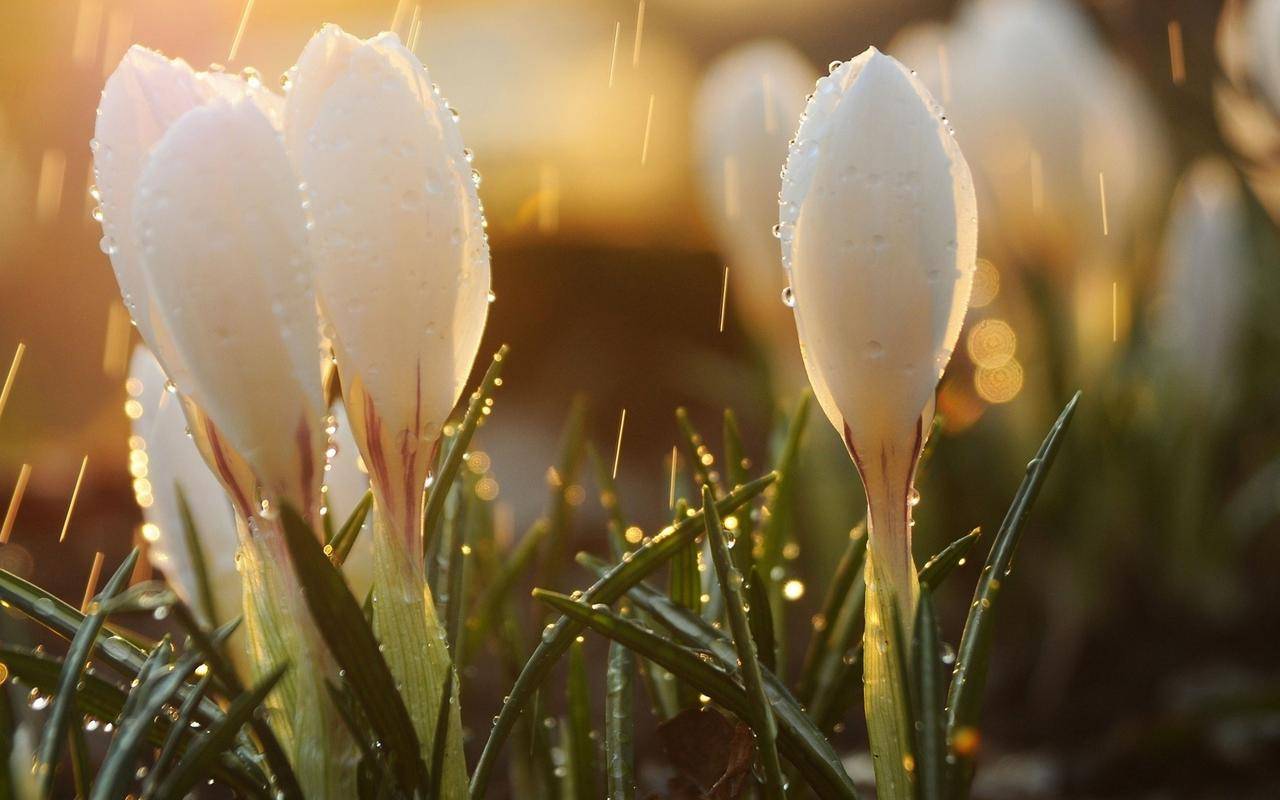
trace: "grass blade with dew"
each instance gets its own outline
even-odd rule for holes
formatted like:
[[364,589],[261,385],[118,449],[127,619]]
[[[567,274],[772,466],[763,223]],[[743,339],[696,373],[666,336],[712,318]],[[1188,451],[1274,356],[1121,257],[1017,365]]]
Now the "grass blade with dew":
[[675,412],[677,424],[680,433],[679,446],[691,468],[697,485],[711,485],[717,494],[723,494],[723,487],[717,474],[713,469],[715,462],[714,455],[706,444],[704,438],[694,426],[686,409],[680,406]]
[[[737,674],[739,668],[737,652],[732,641],[724,631],[672,602],[665,594],[643,582],[628,590],[627,600],[673,634],[677,640],[698,653],[709,653],[729,675]],[[775,712],[780,731],[793,735],[802,746],[811,775],[823,775],[821,782],[834,786],[849,784],[840,758],[800,704],[776,675],[767,669],[762,671],[765,688]],[[598,574],[606,574],[610,566],[592,556],[584,553],[578,556],[579,563]]]
[[592,734],[592,720],[584,643],[576,640],[570,649],[567,688],[568,722],[574,760],[574,784],[578,797],[589,798],[598,797],[597,764],[595,748],[595,738]]
[[833,630],[850,593],[861,577],[867,542],[865,522],[861,522],[849,533],[849,540],[827,588],[821,609],[815,617],[811,635],[796,686],[796,697],[803,703],[810,703],[814,696],[819,668],[830,656],[829,650]]
[[[701,549],[699,539],[692,539],[672,557],[668,574],[668,594],[672,602],[686,609],[691,613],[697,615],[702,614],[702,573],[699,569],[699,556]],[[675,686],[675,698],[678,709],[696,708],[699,704],[698,692],[684,682],[677,682]],[[675,518],[677,521],[685,516],[687,505],[683,498],[677,501]]]
[[[564,618],[545,627],[537,646],[525,664],[499,714],[472,776],[471,796],[478,799],[484,796],[499,752],[526,703],[541,684],[554,664],[584,627],[582,622]],[[630,553],[630,557],[583,593],[588,602],[611,603],[673,556],[676,551],[695,537],[702,526],[701,511],[655,536]],[[717,503],[718,512],[727,513],[756,497],[774,482],[776,475],[770,473],[740,487]]]
[[365,521],[372,508],[373,502],[372,490],[367,490],[361,498],[344,523],[328,541],[325,548],[326,554],[339,566],[343,565],[364,526]]
[[215,625],[220,618],[208,569],[208,563],[199,531],[193,516],[182,486],[175,481],[174,488],[178,504],[184,543],[190,557],[192,571],[195,577],[198,608],[205,621],[211,625]]
[[[79,724],[70,724],[67,731],[69,755],[72,767],[72,778],[76,797],[87,797],[94,779],[94,772],[83,727]],[[73,708],[73,715],[78,719],[82,717],[78,709]],[[75,705],[74,696],[71,702]]]
[[1063,436],[1076,410],[1081,394],[1077,391],[1054,423],[1034,458],[1028,463],[1026,473],[1000,526],[979,579],[962,635],[948,695],[947,737],[955,759],[949,774],[949,789],[954,797],[967,797],[973,771],[972,749],[955,747],[958,735],[976,732],[993,636],[993,614],[1002,582],[1010,573],[1012,561],[1029,513],[1057,453]]
[[587,456],[592,468],[599,491],[599,501],[608,519],[607,528],[611,552],[615,558],[620,559],[625,552],[631,548],[624,538],[627,524],[621,507],[618,490],[610,466],[604,462],[594,444],[588,441],[585,446]]
[[920,569],[918,575],[920,584],[937,587],[958,567],[964,564],[968,554],[981,537],[982,531],[980,526],[952,542],[928,560]]
[[439,474],[434,476],[424,509],[423,528],[423,554],[427,554],[434,540],[444,508],[444,503],[453,484],[476,429],[491,409],[492,396],[497,386],[501,386],[501,372],[510,348],[504,344],[496,352],[479,385],[470,398],[467,409],[440,467]]
[[55,696],[43,729],[33,772],[39,782],[41,797],[50,797],[54,787],[54,775],[61,747],[66,739],[66,732],[76,708],[75,689],[84,673],[98,636],[109,611],[103,605],[121,591],[132,572],[140,553],[135,548],[124,560],[102,589],[89,604],[89,612],[71,642],[64,660]]
[[456,670],[450,668],[444,682],[436,720],[431,759],[428,771],[430,780],[428,797],[435,798],[442,797],[441,781],[445,768],[445,755],[447,750],[449,727],[449,707],[454,701],[453,693]]
[[[475,477],[469,474],[464,476],[452,502],[446,505],[445,523],[442,530],[442,538],[436,559],[439,569],[435,596],[439,617],[444,623],[447,646],[452,656],[457,657],[464,604],[463,582],[467,559],[464,553],[469,518],[474,511],[474,504],[478,502],[475,496]],[[454,511],[448,511],[451,504]]]
[[[696,687],[713,701],[740,719],[749,720],[753,712],[750,698],[722,663],[704,657],[705,653],[676,643],[668,638],[645,629],[615,613],[603,604],[588,605],[561,594],[535,589],[535,597],[599,634],[617,642],[668,670]],[[856,790],[844,771],[839,758],[798,709],[796,716],[785,713],[786,706],[775,693],[772,697],[775,707],[785,712],[779,714],[779,749],[820,798],[857,798]],[[687,616],[687,611],[679,609],[678,613]]]
[[714,565],[724,598],[731,631],[738,653],[741,666],[740,674],[754,709],[749,721],[756,734],[756,744],[765,772],[765,796],[774,800],[785,800],[785,783],[776,746],[777,730],[773,710],[764,690],[760,661],[757,654],[757,644],[752,637],[747,605],[743,592],[744,577],[733,564],[719,515],[715,507],[715,498],[711,486],[703,485],[703,518]]
[[[243,694],[245,690],[232,664],[223,651],[213,643],[218,639],[225,639],[240,623],[240,617],[227,623],[228,630],[210,631],[203,627],[187,605],[180,600],[172,606],[173,616],[189,637],[192,645],[205,654],[210,673],[227,697],[233,697]],[[281,800],[301,800],[302,792],[289,760],[274,731],[264,718],[254,714],[250,719],[250,725],[275,780],[276,788],[282,796]],[[212,701],[201,700],[202,707]]]
[[208,691],[215,675],[211,671],[206,673],[189,693],[182,703],[167,736],[158,754],[149,768],[142,796],[143,800],[149,800],[155,796],[155,791],[162,777],[179,755],[179,748],[184,732],[191,730],[195,712],[200,700]]
[[379,739],[388,750],[403,790],[411,793],[425,786],[418,739],[411,720],[373,631],[337,567],[326,557],[308,525],[291,507],[285,506],[281,511],[284,539],[308,608],[322,637],[338,664],[345,672],[345,677]]
[[[740,485],[749,479],[748,470],[749,465],[736,416],[732,409],[725,409],[723,428],[725,481],[728,486]],[[753,553],[753,527],[751,510],[748,505],[725,517],[726,527],[747,546],[733,547],[732,552],[734,563],[743,575],[750,575],[754,566]]]
[[749,579],[745,585],[749,624],[752,637],[756,644],[758,657],[763,667],[773,672],[777,672],[778,644],[776,640],[773,615],[769,602],[769,591],[767,579],[752,565]]
[[917,793],[920,800],[945,800],[946,755],[945,680],[942,667],[942,648],[931,591],[926,587],[921,590],[914,627],[912,666],[913,707],[915,712]]
[[798,402],[790,420],[783,446],[775,462],[774,469],[780,476],[771,493],[772,499],[768,506],[769,512],[763,519],[762,530],[763,543],[762,552],[763,570],[767,571],[780,564],[785,543],[784,538],[791,526],[790,517],[792,513],[794,486],[797,478],[795,474],[803,434],[806,428],[812,402],[812,393],[806,390]]
[[251,690],[233,699],[223,719],[205,734],[196,738],[178,762],[161,783],[155,795],[160,800],[180,800],[199,782],[207,776],[209,768],[220,753],[231,745],[240,729],[260,707],[268,694],[288,669],[288,664],[282,664],[269,671]]
[[[529,570],[534,561],[540,547],[550,534],[550,524],[543,518],[533,524],[520,539],[501,566],[480,598],[474,628],[475,635],[467,638],[479,641],[490,631],[501,633],[504,622],[503,609],[507,606],[516,581]],[[468,663],[470,654],[465,647],[459,660],[462,665]]]
[[89,800],[111,800],[121,796],[135,778],[134,766],[153,726],[153,721],[173,699],[203,660],[203,653],[191,652],[182,656],[172,668],[152,671],[145,680],[132,690],[100,768],[99,776]]
[[[630,649],[612,640],[609,646],[606,671],[605,718],[605,753],[607,788],[607,797],[611,800],[634,800],[637,789],[634,774],[634,677],[636,673],[635,657]],[[620,613],[625,619],[628,610],[625,606]]]

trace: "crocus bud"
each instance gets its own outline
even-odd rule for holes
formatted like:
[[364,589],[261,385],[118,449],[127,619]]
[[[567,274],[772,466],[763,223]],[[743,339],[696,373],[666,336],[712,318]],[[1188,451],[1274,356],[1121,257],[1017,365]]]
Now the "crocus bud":
[[[472,367],[488,311],[489,251],[475,174],[452,113],[416,57],[389,32],[363,42],[328,24],[311,39],[293,70],[285,117],[286,140],[297,172],[305,184],[318,301],[337,360],[345,404],[375,495],[373,598],[380,604],[374,623],[392,673],[399,682],[427,761],[432,757],[441,696],[451,664],[424,571],[422,537],[423,491],[434,449]],[[441,796],[464,796],[467,782],[458,704],[449,704]]]
[[695,105],[696,142],[706,212],[729,268],[730,294],[728,303],[766,350],[780,388],[790,388],[802,379],[790,311],[779,301],[787,282],[777,269],[777,245],[771,233],[777,218],[776,190],[779,172],[787,156],[787,145],[817,73],[795,48],[778,40],[762,40],[737,48],[718,59],[704,76]]
[[489,253],[477,183],[453,115],[417,58],[391,33],[361,41],[328,24],[308,43],[295,67],[286,106],[286,137],[313,219],[312,243],[318,299],[337,356],[347,408],[383,513],[409,551],[420,550],[421,497],[432,450],[470,372],[488,312]]
[[[923,82],[944,105],[977,178],[983,218],[983,252],[999,261],[1011,259],[1045,269],[1064,279],[1082,266],[1123,257],[1134,233],[1161,211],[1168,168],[1168,148],[1158,111],[1135,74],[1109,52],[1077,5],[1065,0],[969,0],[949,28],[933,25],[911,29],[893,42],[891,52],[917,70]],[[1102,185],[1105,189],[1107,221],[1103,222]],[[1110,309],[1107,303],[1107,339],[1110,343]]]
[[1215,85],[1215,102],[1218,120],[1224,136],[1246,162],[1246,174],[1252,188],[1274,219],[1280,220],[1280,147],[1280,39],[1275,34],[1280,28],[1280,0],[1228,0],[1223,9],[1217,32],[1218,57],[1225,79]]
[[805,366],[821,407],[846,442],[866,489],[870,525],[867,570],[866,701],[878,786],[882,797],[910,796],[901,743],[912,735],[902,729],[891,697],[906,698],[895,667],[894,618],[902,631],[910,632],[919,588],[911,552],[910,512],[912,483],[936,387],[954,347],[966,312],[976,258],[976,201],[969,170],[939,108],[921,82],[897,61],[872,48],[823,77],[803,114],[783,176],[778,229]]
[[[280,103],[260,88],[230,76],[195,74],[183,63],[134,47],[107,83],[97,127],[95,163],[102,200],[105,247],[112,255],[123,294],[148,342],[185,397],[217,427],[214,437],[249,464],[261,486],[262,501],[287,500],[309,515],[317,510],[325,441],[322,421],[325,414],[318,369],[319,338],[304,220],[293,173],[278,130]],[[238,506],[249,505],[251,487],[232,486]]]
[[1191,392],[1195,403],[1206,409],[1220,411],[1232,393],[1231,383],[1242,318],[1246,305],[1249,271],[1253,258],[1249,251],[1248,220],[1244,195],[1234,169],[1221,158],[1203,158],[1192,165],[1178,186],[1165,235],[1156,334],[1176,375]]

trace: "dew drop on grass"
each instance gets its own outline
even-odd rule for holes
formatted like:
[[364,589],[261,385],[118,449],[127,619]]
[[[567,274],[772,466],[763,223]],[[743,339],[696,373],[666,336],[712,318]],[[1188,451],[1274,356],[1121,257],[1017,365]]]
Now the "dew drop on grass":
[[782,293],[782,302],[789,308],[794,308],[795,302],[794,292],[790,286],[787,286]]

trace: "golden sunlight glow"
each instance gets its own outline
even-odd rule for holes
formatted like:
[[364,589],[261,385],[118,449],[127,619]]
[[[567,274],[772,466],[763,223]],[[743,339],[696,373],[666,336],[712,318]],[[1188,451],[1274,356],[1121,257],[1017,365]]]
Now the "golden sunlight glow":
[[970,331],[967,340],[967,350],[971,359],[979,368],[995,369],[1004,366],[1016,353],[1016,336],[1009,323],[999,319],[984,319],[976,324]]
[[980,397],[990,403],[997,404],[1006,403],[1014,399],[1022,389],[1024,378],[1024,372],[1020,363],[1012,358],[999,367],[991,369],[980,367],[976,370],[974,378],[975,389]]

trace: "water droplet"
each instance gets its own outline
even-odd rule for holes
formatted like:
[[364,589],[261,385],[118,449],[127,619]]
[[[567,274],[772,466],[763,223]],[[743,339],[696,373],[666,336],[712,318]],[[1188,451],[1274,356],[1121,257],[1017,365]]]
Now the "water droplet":
[[793,290],[789,285],[782,291],[782,302],[789,308],[794,308],[795,304],[795,298]]

